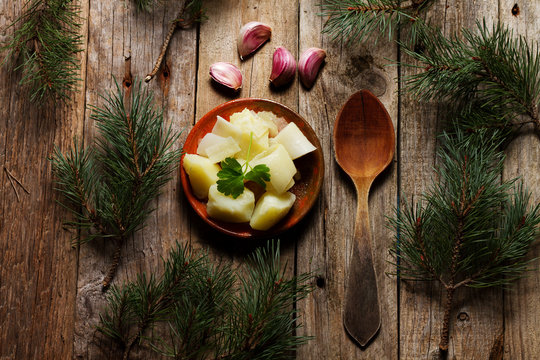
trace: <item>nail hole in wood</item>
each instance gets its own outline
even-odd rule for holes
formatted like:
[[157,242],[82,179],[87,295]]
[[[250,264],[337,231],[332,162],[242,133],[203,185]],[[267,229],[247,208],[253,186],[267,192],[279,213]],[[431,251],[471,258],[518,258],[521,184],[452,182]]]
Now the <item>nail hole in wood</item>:
[[462,312],[458,314],[458,320],[463,321],[467,321],[469,320],[469,316],[466,312]]
[[325,280],[322,276],[318,276],[316,280],[316,283],[317,287],[322,288],[325,286]]
[[518,16],[520,13],[520,9],[517,3],[515,3],[511,11],[512,15],[514,16]]

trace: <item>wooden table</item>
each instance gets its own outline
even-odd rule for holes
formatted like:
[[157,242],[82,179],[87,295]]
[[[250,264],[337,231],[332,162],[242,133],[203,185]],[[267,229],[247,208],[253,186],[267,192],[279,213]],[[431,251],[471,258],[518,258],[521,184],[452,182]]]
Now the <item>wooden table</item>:
[[[232,98],[214,88],[207,73],[210,63],[227,60],[238,65],[244,74],[244,86],[238,96],[274,99],[296,110],[308,120],[320,137],[325,157],[326,174],[323,190],[313,211],[302,224],[282,237],[282,255],[288,262],[289,273],[311,271],[317,273],[315,292],[297,305],[304,325],[300,332],[316,338],[298,350],[297,359],[429,359],[437,347],[442,317],[441,303],[443,292],[437,285],[400,282],[384,273],[393,271],[388,252],[395,233],[385,227],[385,215],[390,215],[400,199],[414,200],[429,185],[435,162],[436,135],[443,129],[439,108],[398,94],[398,81],[412,70],[386,65],[403,57],[395,43],[384,40],[348,48],[332,42],[320,32],[325,20],[318,15],[320,0],[259,1],[209,0],[206,7],[209,20],[197,28],[175,33],[162,70],[148,86],[155,92],[157,103],[164,108],[165,119],[175,129],[189,131],[194,122],[212,108]],[[57,204],[48,157],[56,144],[64,151],[70,147],[75,135],[88,144],[96,131],[86,106],[103,104],[98,95],[113,88],[113,76],[121,82],[129,74],[142,79],[151,69],[176,10],[158,7],[150,14],[136,12],[131,1],[81,0],[85,49],[81,56],[82,66],[80,90],[66,106],[39,108],[29,103],[27,93],[17,85],[22,75],[7,70],[0,73],[0,256],[0,359],[93,359],[114,357],[112,349],[100,349],[92,334],[105,300],[100,283],[112,252],[109,245],[99,243],[70,248],[71,234],[62,228],[62,221],[70,215]],[[331,135],[336,114],[348,96],[363,87],[369,89],[380,98],[389,111],[397,131],[398,143],[395,161],[373,186],[370,199],[373,247],[382,311],[382,326],[377,339],[363,352],[344,333],[341,318],[343,304],[345,265],[349,260],[355,205],[353,185],[333,160]],[[452,312],[450,359],[524,359],[540,358],[540,271],[535,271],[506,291],[500,289],[459,291]],[[235,241],[209,230],[186,204],[177,174],[152,205],[157,208],[145,227],[125,244],[116,283],[132,279],[142,271],[159,270],[161,256],[165,256],[176,241],[206,248],[214,258],[240,263],[257,243]],[[517,32],[537,41],[540,33],[540,1],[534,0],[519,1],[520,15],[510,13],[515,1],[503,0],[439,1],[426,16],[448,34],[462,27],[473,27],[476,17],[486,16],[488,24],[500,19]],[[274,92],[268,86],[273,49],[281,44],[297,56],[308,47],[320,47],[328,51],[327,63],[313,89],[308,92],[296,82],[284,91]],[[539,201],[540,147],[537,137],[523,134],[508,147],[504,179],[520,175],[533,193],[533,201]],[[273,27],[272,39],[256,55],[241,63],[235,50],[238,28],[250,20],[263,21]],[[0,28],[20,14],[21,2],[0,2]],[[29,191],[29,195],[19,188],[19,201],[6,174],[9,170]],[[535,246],[530,258],[540,256],[540,250]],[[11,34],[11,28],[2,34],[1,41]]]

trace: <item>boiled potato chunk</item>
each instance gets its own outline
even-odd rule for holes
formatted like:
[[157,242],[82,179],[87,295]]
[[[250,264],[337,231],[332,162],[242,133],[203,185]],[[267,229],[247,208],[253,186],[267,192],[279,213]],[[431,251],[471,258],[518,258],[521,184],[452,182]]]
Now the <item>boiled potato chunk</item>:
[[256,113],[245,108],[242,112],[235,113],[230,116],[230,123],[242,129],[242,131],[248,132],[253,132],[254,136],[258,138],[269,132],[268,128],[262,120],[258,117]]
[[217,116],[217,120],[211,132],[216,135],[223,137],[231,137],[237,141],[242,136],[242,130],[238,127],[232,124],[220,116]]
[[259,117],[259,118],[269,130],[269,136],[271,137],[275,137],[278,133],[278,128],[276,124],[276,121],[277,117],[273,112],[269,111],[262,111],[255,114]]
[[263,153],[254,158],[249,164],[253,167],[260,164],[265,164],[270,170],[270,182],[267,182],[267,190],[273,190],[275,193],[280,194],[286,191],[297,171],[295,166],[284,146],[280,144],[277,144]]
[[277,142],[283,145],[293,160],[298,158],[316,149],[301,131],[296,124],[291,122],[284,128],[283,128],[275,138]]
[[189,178],[191,186],[196,197],[202,200],[208,197],[208,192],[211,185],[216,183],[218,179],[217,173],[220,171],[220,167],[216,164],[212,162],[207,158],[194,154],[185,154],[183,161],[183,166]]
[[227,196],[217,190],[217,184],[210,186],[208,195],[207,212],[209,216],[217,220],[236,223],[241,223],[250,221],[255,205],[255,197],[253,192],[246,188],[245,187],[242,194],[235,199],[231,196]]
[[[240,147],[240,150],[236,156],[242,158],[247,158],[249,146],[251,141],[250,158],[264,151],[268,148],[268,129],[262,132],[260,136],[256,135],[261,131],[254,132],[250,122],[252,120],[237,120],[235,125],[219,116],[217,116],[217,120],[212,131],[213,134],[225,137],[232,137]],[[251,119],[252,115],[249,110],[242,116],[246,117],[249,116]],[[234,116],[238,114],[242,114],[242,112],[231,115],[231,119],[236,117]]]
[[265,192],[258,201],[250,221],[250,225],[253,229],[265,231],[269,229],[282,219],[289,211],[294,203],[296,196],[290,192],[286,192],[280,195],[269,192]]
[[223,161],[226,157],[232,157],[241,150],[235,140],[231,137],[222,137],[211,133],[207,133],[203,138],[199,144],[197,151],[198,154],[208,157],[211,162],[216,163]]

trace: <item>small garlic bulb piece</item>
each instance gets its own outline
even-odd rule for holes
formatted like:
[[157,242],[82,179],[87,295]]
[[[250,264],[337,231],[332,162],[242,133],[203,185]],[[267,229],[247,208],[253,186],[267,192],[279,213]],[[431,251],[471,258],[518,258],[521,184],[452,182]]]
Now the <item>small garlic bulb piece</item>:
[[250,54],[256,50],[261,46],[270,38],[271,34],[271,28],[267,25],[260,22],[253,21],[246,24],[241,28],[237,43],[238,51],[241,59]]
[[285,48],[280,46],[281,47],[277,47],[273,55],[272,72],[270,76],[270,81],[274,86],[279,87],[287,84],[294,78],[297,66],[294,56]]
[[320,69],[322,63],[326,57],[326,53],[324,50],[317,48],[309,48],[301,55],[299,61],[298,66],[299,76],[301,81],[306,88],[310,89],[313,85]]
[[242,75],[240,71],[234,64],[226,62],[216,62],[210,66],[209,74],[215,81],[223,85],[236,90],[242,87]]

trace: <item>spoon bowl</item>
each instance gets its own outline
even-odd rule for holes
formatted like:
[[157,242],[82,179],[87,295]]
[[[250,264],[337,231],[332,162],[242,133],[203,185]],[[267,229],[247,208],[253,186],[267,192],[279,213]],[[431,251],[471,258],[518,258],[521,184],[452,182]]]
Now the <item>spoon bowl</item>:
[[366,90],[361,90],[350,97],[339,113],[334,128],[334,143],[335,157],[338,164],[351,178],[355,186],[358,200],[354,234],[353,251],[350,261],[347,274],[345,297],[344,326],[349,335],[363,347],[367,346],[377,333],[380,327],[380,313],[377,284],[373,263],[371,245],[372,241],[369,220],[368,201],[369,191],[373,181],[390,163],[394,155],[395,139],[393,124],[388,113],[380,101],[370,92]]

